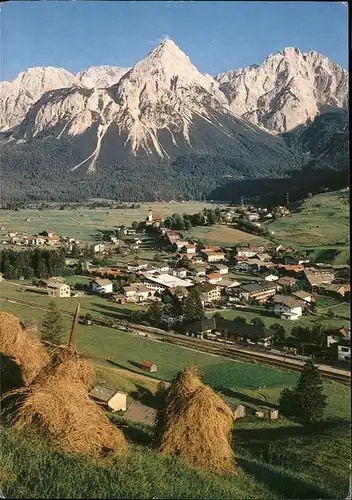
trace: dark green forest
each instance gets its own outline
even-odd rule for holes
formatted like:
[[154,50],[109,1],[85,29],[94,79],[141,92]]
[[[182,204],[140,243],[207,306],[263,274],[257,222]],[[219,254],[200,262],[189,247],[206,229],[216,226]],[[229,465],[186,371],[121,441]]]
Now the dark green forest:
[[69,167],[78,163],[90,153],[92,141],[90,133],[80,139],[65,139],[58,141],[50,136],[22,144],[4,143],[1,152],[1,202],[22,201],[43,201],[76,202],[96,198],[106,198],[121,201],[147,201],[208,199],[230,201],[238,201],[241,196],[252,197],[284,196],[288,188],[294,197],[304,195],[304,191],[315,191],[321,188],[336,189],[344,186],[349,162],[348,133],[348,115],[346,110],[337,110],[318,116],[310,125],[302,126],[278,138],[272,137],[249,142],[234,133],[234,147],[222,147],[214,142],[213,152],[188,154],[185,150],[178,156],[165,162],[156,156],[150,157],[128,155],[125,150],[122,156],[116,159],[116,155],[104,164],[97,163],[96,172],[89,173],[80,171],[70,172]]

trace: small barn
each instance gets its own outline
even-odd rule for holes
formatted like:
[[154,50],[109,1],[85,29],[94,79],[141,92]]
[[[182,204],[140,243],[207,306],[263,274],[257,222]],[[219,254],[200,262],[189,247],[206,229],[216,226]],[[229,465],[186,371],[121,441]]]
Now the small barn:
[[236,420],[239,418],[244,418],[246,415],[246,406],[242,404],[239,402],[233,402],[232,400],[225,396],[221,395],[222,399],[224,400],[231,410],[233,415],[234,420]]
[[261,407],[260,410],[255,412],[255,416],[259,418],[261,418],[269,420],[274,420],[278,419],[279,413],[280,412],[276,409],[267,407]]
[[244,405],[240,404],[239,404],[235,406],[232,411],[233,411],[234,419],[237,420],[238,418],[242,418],[246,416],[246,408]]
[[129,407],[124,416],[126,419],[148,425],[153,425],[156,419],[157,411],[153,408],[147,406],[139,402],[133,402]]
[[151,361],[146,360],[142,362],[140,366],[142,370],[146,371],[147,372],[157,372],[158,370],[158,366],[154,363]]
[[90,396],[95,400],[103,405],[107,409],[114,412],[117,411],[126,411],[127,407],[127,398],[126,394],[120,392],[110,388],[98,385],[90,392]]

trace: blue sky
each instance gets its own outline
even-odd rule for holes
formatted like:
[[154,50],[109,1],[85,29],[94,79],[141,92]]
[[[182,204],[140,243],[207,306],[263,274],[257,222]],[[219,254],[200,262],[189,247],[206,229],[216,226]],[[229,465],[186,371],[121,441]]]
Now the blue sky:
[[141,59],[165,36],[174,40],[188,55],[200,71],[212,74],[253,64],[260,64],[269,54],[290,46],[298,47],[303,51],[315,50],[328,56],[347,69],[348,35],[348,8],[341,2],[221,2],[181,1],[175,2],[61,1],[12,2],[1,4],[1,80],[9,80],[28,67],[49,65],[63,67],[73,72],[97,65],[131,66]]

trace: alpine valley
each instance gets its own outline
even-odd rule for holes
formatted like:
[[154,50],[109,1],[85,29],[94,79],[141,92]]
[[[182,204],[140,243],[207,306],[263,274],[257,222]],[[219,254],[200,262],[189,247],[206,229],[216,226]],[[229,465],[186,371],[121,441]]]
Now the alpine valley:
[[297,192],[312,185],[346,182],[348,165],[348,74],[334,62],[313,51],[305,54],[294,48],[287,48],[268,57],[263,64],[221,74],[214,77],[200,73],[173,41],[167,39],[131,69],[103,66],[72,74],[62,68],[32,68],[22,73],[12,82],[0,82],[1,171],[2,201],[46,199],[60,201],[73,201],[96,197],[135,201],[210,198],[232,200],[244,193],[248,196],[260,196],[280,185],[280,191],[288,186]]

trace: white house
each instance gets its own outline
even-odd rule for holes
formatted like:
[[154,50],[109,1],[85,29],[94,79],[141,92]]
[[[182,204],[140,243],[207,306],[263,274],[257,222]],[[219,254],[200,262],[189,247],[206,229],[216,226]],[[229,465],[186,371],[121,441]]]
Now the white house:
[[93,250],[95,253],[99,253],[105,250],[105,245],[100,243],[98,244],[97,244],[93,246]]
[[29,243],[30,245],[39,246],[43,245],[46,243],[46,239],[44,237],[36,235],[34,235],[29,238]]
[[265,279],[267,281],[275,281],[279,279],[279,276],[272,274],[270,274],[266,276]]
[[273,297],[274,309],[274,314],[278,316],[282,319],[293,320],[297,320],[302,314],[302,307],[300,302],[292,297],[288,296],[283,296],[277,295]]
[[[195,254],[196,252],[196,245],[194,244],[188,243],[182,246],[184,247],[181,248],[181,252],[183,252],[187,254]],[[178,243],[177,241],[176,243]]]
[[168,325],[168,327],[172,327],[178,322],[182,322],[183,318],[183,315],[178,316],[176,317],[171,315],[168,311],[164,309],[162,313],[162,322]]
[[91,290],[93,293],[106,294],[113,293],[113,284],[110,280],[106,279],[95,278],[90,284]]
[[150,294],[149,290],[144,284],[140,283],[133,283],[128,286],[124,287],[123,288],[125,297],[127,302],[141,302],[146,301]]
[[244,257],[248,258],[256,256],[258,253],[262,253],[264,251],[264,247],[261,246],[257,247],[247,246],[249,247],[236,247],[236,256],[240,257]]
[[348,346],[346,341],[346,345],[340,344],[338,346],[338,361],[350,361],[351,359],[351,347],[350,342]]
[[181,278],[183,278],[187,276],[187,270],[188,269],[180,267],[182,268],[177,268],[172,270],[172,275]]
[[183,240],[176,240],[173,244],[172,246],[173,250],[178,252],[182,250],[182,248],[190,244],[187,241]]
[[208,262],[216,262],[221,261],[225,259],[225,255],[223,252],[219,251],[206,250],[202,250],[201,252],[202,254]]
[[154,263],[152,264],[154,269],[161,273],[166,273],[170,270],[170,266],[166,263],[162,263],[163,262],[159,263]]
[[71,296],[71,291],[70,286],[64,283],[49,283],[46,288],[49,296],[62,298],[66,297],[66,298]]
[[206,270],[208,269],[204,266],[198,266],[200,265],[196,266],[194,270],[190,272],[194,276],[200,277],[206,275]]
[[216,272],[217,272],[223,275],[224,274],[228,274],[229,270],[229,267],[227,265],[221,264],[217,264],[215,267]]

